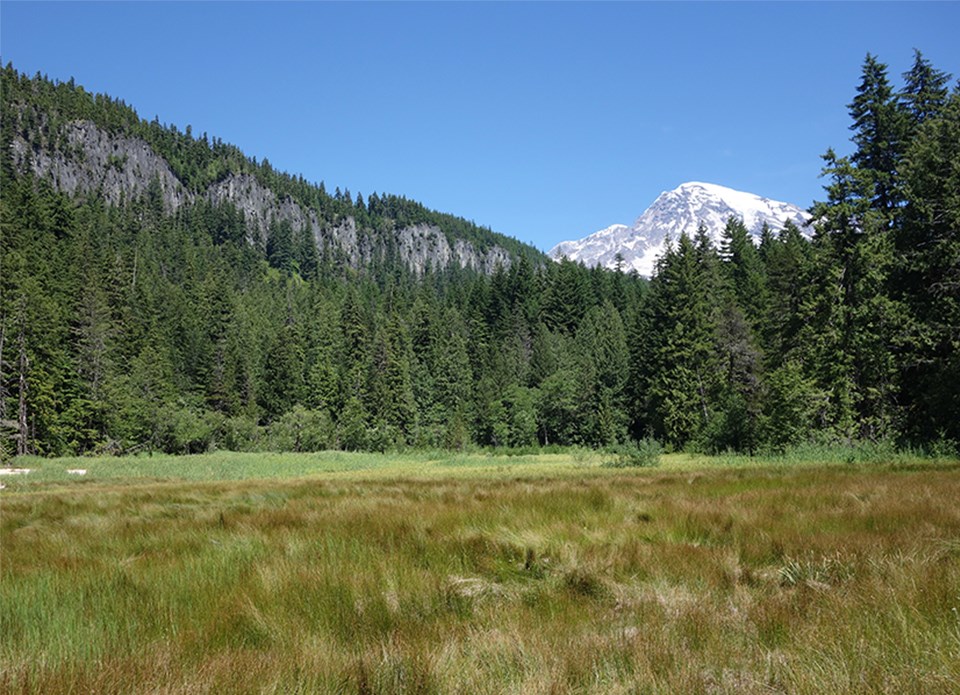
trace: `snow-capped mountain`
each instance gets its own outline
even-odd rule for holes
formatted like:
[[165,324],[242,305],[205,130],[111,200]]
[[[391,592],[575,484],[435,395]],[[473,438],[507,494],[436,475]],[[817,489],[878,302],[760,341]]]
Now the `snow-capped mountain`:
[[565,257],[591,267],[597,265],[613,269],[616,265],[616,254],[622,255],[624,272],[634,269],[641,275],[651,276],[656,260],[663,252],[668,238],[675,240],[684,232],[692,237],[702,221],[718,246],[727,220],[732,216],[740,217],[756,242],[765,223],[774,231],[781,230],[788,219],[806,232],[810,217],[805,211],[794,205],[709,183],[687,182],[671,191],[663,192],[645,212],[631,226],[616,224],[576,241],[564,241],[549,251],[548,255],[556,260]]

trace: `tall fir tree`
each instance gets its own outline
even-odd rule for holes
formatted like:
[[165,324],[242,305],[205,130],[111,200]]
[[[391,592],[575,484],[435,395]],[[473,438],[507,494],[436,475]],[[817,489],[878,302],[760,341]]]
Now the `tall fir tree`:
[[897,278],[899,293],[908,308],[916,330],[914,346],[902,362],[902,382],[906,391],[908,434],[918,441],[930,441],[944,437],[960,443],[960,331],[960,165],[960,94],[953,94],[940,117],[925,122],[919,129],[908,151],[903,168],[907,201],[897,239],[897,250],[902,262],[902,269]]
[[736,302],[743,311],[748,322],[754,326],[759,326],[766,312],[767,294],[767,282],[764,266],[759,252],[742,220],[731,216],[724,228],[722,250],[723,265],[728,284],[732,290]]
[[948,85],[951,77],[948,73],[938,70],[925,58],[919,50],[914,51],[914,62],[910,70],[903,74],[905,85],[899,96],[908,118],[908,135],[913,136],[918,128],[928,121],[940,117],[943,113],[947,103],[949,94]]
[[902,155],[906,130],[906,121],[887,76],[887,66],[868,53],[862,68],[862,78],[855,97],[848,107],[853,124],[849,127],[855,132],[852,139],[856,149],[850,158],[853,165],[865,175],[871,207],[883,213],[888,226],[892,221],[902,200],[897,173],[900,159]]
[[716,386],[716,354],[714,340],[715,319],[714,288],[718,282],[716,250],[701,237],[698,247],[685,235],[681,235],[675,250],[670,248],[662,258],[651,286],[649,301],[649,330],[645,335],[645,345],[641,351],[645,356],[637,389],[644,405],[646,427],[673,447],[681,448],[697,439],[709,424],[712,408],[711,398]]

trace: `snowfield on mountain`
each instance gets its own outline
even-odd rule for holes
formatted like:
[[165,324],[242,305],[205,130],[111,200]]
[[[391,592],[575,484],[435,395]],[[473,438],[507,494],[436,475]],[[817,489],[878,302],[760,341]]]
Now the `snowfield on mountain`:
[[782,229],[788,219],[808,234],[809,214],[795,205],[710,183],[688,182],[661,194],[631,226],[615,224],[579,240],[561,242],[547,253],[556,260],[564,258],[584,263],[587,267],[600,266],[611,269],[617,268],[617,254],[622,258],[621,268],[626,272],[634,270],[643,276],[651,276],[657,259],[664,252],[668,240],[675,240],[683,233],[693,236],[700,224],[704,224],[716,244],[720,245],[722,230],[731,216],[740,217],[754,239],[758,241],[765,223],[773,232]]

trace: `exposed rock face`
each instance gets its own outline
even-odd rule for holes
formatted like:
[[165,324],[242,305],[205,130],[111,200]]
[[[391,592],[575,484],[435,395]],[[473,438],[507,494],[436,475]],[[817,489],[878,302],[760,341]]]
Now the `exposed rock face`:
[[479,252],[469,242],[459,239],[454,242],[454,257],[462,267],[469,267],[487,274],[491,274],[499,267],[506,269],[510,267],[511,260],[509,254],[499,246],[494,246],[485,253]]
[[213,184],[207,191],[207,199],[214,204],[230,203],[243,213],[251,234],[264,238],[271,224],[286,221],[295,229],[309,228],[314,238],[319,241],[323,225],[315,211],[304,208],[288,197],[279,200],[273,191],[263,185],[253,176],[249,174],[229,175],[221,182]]
[[421,275],[428,265],[439,268],[448,266],[452,259],[452,252],[449,244],[445,236],[437,227],[426,225],[416,225],[406,227],[398,231],[396,236],[399,256],[405,264]]
[[461,267],[473,269],[491,275],[498,267],[509,268],[512,260],[507,252],[499,246],[494,246],[485,252],[479,251],[469,242],[461,239],[455,239],[452,245],[439,227],[428,225],[416,225],[403,228],[397,232],[398,249],[401,260],[418,274],[422,274],[429,264],[432,268],[442,268],[454,263]]
[[60,148],[36,147],[20,134],[15,137],[12,146],[14,167],[48,180],[59,190],[72,195],[99,195],[111,206],[143,197],[154,180],[158,183],[164,209],[171,213],[201,197],[213,204],[230,203],[245,215],[249,240],[264,241],[272,223],[288,222],[294,230],[308,229],[319,248],[337,249],[351,266],[361,267],[386,254],[393,245],[401,261],[419,275],[428,268],[439,269],[454,264],[491,274],[498,267],[508,268],[512,260],[508,252],[497,245],[482,251],[466,240],[456,238],[452,244],[438,226],[416,225],[378,235],[367,229],[360,229],[352,216],[331,223],[313,210],[286,196],[280,197],[251,174],[232,174],[197,195],[187,189],[176,176],[166,161],[143,140],[110,134],[89,121],[74,121],[62,127]]
[[143,196],[152,180],[158,179],[165,209],[172,213],[193,198],[172,172],[166,161],[160,157],[142,140],[119,136],[111,136],[90,121],[75,121],[64,126],[62,134],[68,146],[52,153],[46,149],[34,148],[21,136],[16,136],[12,144],[14,164],[22,172],[28,163],[34,175],[50,180],[57,189],[72,195],[89,194],[101,195],[109,204],[114,205]]
[[333,225],[327,225],[316,231],[313,238],[321,249],[324,245],[341,250],[352,266],[358,267],[368,260],[363,258],[361,252],[361,244],[362,236],[359,231],[354,217],[348,217]]

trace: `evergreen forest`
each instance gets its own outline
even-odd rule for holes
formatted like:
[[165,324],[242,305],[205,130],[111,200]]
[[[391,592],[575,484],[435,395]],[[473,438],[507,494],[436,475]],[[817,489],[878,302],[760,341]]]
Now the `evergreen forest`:
[[[329,449],[616,447],[652,437],[669,450],[775,452],[806,443],[881,442],[924,449],[960,443],[960,87],[917,52],[910,70],[895,81],[879,58],[867,55],[850,104],[851,154],[823,154],[824,199],[812,204],[812,234],[790,225],[755,244],[741,221],[730,219],[718,247],[705,230],[675,239],[651,278],[547,259],[534,248],[397,195],[334,192],[279,171],[216,139],[141,119],[121,101],[66,83],[3,68],[0,194],[0,457],[150,451],[193,453],[212,449],[302,451]],[[26,140],[37,151],[64,147],[62,124],[89,120],[107,132],[142,140],[165,160],[187,190],[199,190],[233,172],[244,172],[331,222],[351,216],[363,234],[383,239],[407,224],[428,223],[479,248],[502,246],[511,260],[490,273],[450,264],[414,272],[389,251],[372,263],[354,265],[298,229],[276,224],[264,238],[251,238],[242,210],[199,200],[169,213],[156,187],[114,206],[98,195],[69,195],[13,158],[14,139]]]

